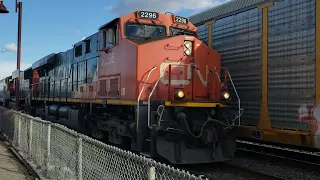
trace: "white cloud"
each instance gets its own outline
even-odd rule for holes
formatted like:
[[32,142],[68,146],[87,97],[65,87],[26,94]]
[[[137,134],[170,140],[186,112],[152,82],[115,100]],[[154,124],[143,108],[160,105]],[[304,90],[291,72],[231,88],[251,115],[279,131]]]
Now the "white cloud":
[[4,46],[1,51],[2,52],[16,52],[17,50],[17,45],[15,43],[12,43],[8,44],[4,45]]
[[133,12],[137,10],[156,11],[163,13],[168,12],[176,13],[182,10],[190,10],[195,11],[193,10],[199,11],[197,10],[207,9],[215,6],[230,0],[147,0],[149,1],[143,0],[120,0],[117,4],[110,6],[106,7],[105,9],[110,12],[114,13],[118,15],[122,15],[128,13]]
[[[16,60],[0,60],[0,65],[1,63],[0,70],[0,79],[2,79],[11,75],[12,75],[12,72],[16,70]],[[25,63],[21,63],[21,68],[20,66],[21,71],[23,71],[28,68],[32,66],[32,64]]]

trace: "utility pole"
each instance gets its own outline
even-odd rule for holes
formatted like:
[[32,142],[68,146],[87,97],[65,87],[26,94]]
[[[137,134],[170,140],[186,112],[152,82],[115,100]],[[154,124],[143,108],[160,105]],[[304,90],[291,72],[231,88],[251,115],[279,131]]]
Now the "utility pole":
[[20,85],[20,72],[21,54],[21,39],[22,21],[22,2],[18,2],[18,0],[16,0],[16,13],[18,13],[18,33],[17,56],[17,65],[18,77],[16,79],[16,109],[19,109],[20,99],[19,93],[21,92],[19,91]]

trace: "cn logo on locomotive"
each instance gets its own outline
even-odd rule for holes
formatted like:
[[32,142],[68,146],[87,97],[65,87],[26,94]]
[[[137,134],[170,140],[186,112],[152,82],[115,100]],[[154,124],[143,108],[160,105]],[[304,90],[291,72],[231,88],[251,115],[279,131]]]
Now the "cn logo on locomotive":
[[[196,64],[189,64],[187,67],[187,79],[171,79],[171,84],[174,85],[178,85],[183,84],[181,85],[186,85],[190,84],[190,80],[192,76],[192,66],[194,66],[196,67]],[[173,67],[183,67],[184,69],[185,65],[184,62],[163,62],[160,66],[160,74],[164,71],[168,70],[168,66],[170,65]],[[209,72],[208,65],[206,65],[206,67],[205,80],[201,73],[199,69],[196,68],[195,72],[196,72],[196,74],[203,85],[203,86],[207,86],[208,80],[208,76]],[[160,80],[162,84],[168,84],[169,82],[169,80],[164,78],[164,73]]]

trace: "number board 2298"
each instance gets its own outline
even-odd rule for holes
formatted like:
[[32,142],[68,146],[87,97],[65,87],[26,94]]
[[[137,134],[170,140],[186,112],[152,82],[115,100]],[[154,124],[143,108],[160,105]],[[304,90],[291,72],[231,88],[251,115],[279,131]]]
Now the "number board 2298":
[[180,16],[175,16],[175,21],[179,23],[186,24],[188,24],[188,19]]
[[159,14],[155,12],[141,11],[140,12],[139,10],[138,17],[142,18],[153,19],[158,19],[159,18]]

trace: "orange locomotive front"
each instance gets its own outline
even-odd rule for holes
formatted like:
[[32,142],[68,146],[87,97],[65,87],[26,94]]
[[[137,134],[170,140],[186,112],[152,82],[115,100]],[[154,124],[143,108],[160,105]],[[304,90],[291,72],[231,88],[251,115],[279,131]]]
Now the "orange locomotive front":
[[[230,75],[226,69],[221,68],[220,55],[197,38],[197,28],[186,18],[169,14],[163,14],[155,12],[137,11],[115,19],[101,27],[98,32],[80,42],[76,43],[72,49],[57,54],[53,53],[33,63],[32,67],[23,72],[24,77],[20,79],[21,87],[25,92],[20,101],[21,107],[33,115],[58,123],[106,142],[156,158],[164,159],[176,164],[192,164],[225,161],[233,158],[236,147],[235,129],[240,122],[240,101],[238,97]],[[233,94],[239,101],[238,108],[233,115],[227,105]],[[228,91],[228,86],[231,82],[234,94]],[[32,82],[31,89],[28,82]]]
[[[197,28],[185,18],[168,14],[161,14],[156,12],[138,11],[120,17],[101,27],[99,33],[103,37],[105,48],[99,52],[99,82],[100,98],[115,99],[121,104],[131,105],[135,103],[134,110],[135,120],[129,126],[133,135],[129,141],[131,148],[140,152],[148,152],[154,157],[162,157],[173,163],[189,164],[194,163],[204,163],[229,160],[233,157],[236,145],[235,132],[235,119],[227,119],[225,115],[230,115],[225,105],[230,98],[230,94],[226,89],[228,71],[223,69],[224,81],[221,82],[220,55],[197,38]],[[113,142],[118,144],[123,141],[108,137]],[[122,136],[118,133],[115,137]],[[114,129],[120,129],[114,125]]]

